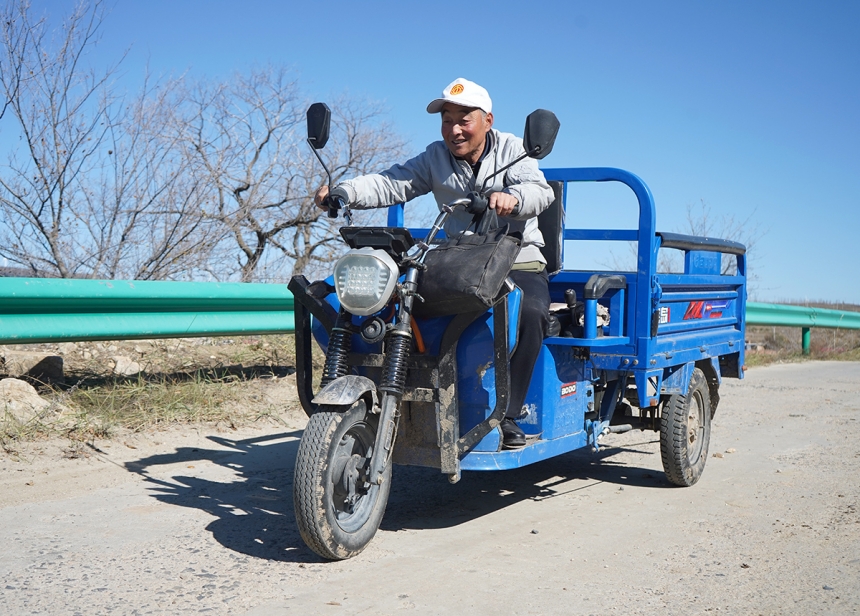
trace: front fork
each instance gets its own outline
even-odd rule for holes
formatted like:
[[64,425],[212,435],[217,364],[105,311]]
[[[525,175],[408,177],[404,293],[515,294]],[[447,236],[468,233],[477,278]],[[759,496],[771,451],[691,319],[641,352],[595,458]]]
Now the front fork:
[[[367,480],[371,484],[381,484],[383,480],[383,471],[391,456],[395,440],[400,404],[405,390],[407,363],[412,347],[411,310],[417,286],[418,269],[410,268],[400,289],[401,304],[395,326],[387,333],[382,378],[377,386],[380,402],[380,415]],[[321,382],[323,386],[347,374],[349,370],[348,360],[351,349],[351,339],[354,329],[351,324],[351,314],[341,310],[331,331]]]
[[403,283],[398,285],[398,292],[400,299],[399,313],[394,326],[387,334],[382,377],[378,387],[380,402],[380,416],[368,476],[369,483],[379,485],[383,482],[383,470],[390,459],[396,437],[397,424],[400,415],[399,408],[405,389],[407,362],[412,347],[411,311],[416,296],[423,301],[417,293],[419,273],[426,253],[454,206],[467,204],[469,199],[461,199],[442,207],[442,211],[436,219],[424,243],[418,261],[413,263],[406,271]]
[[382,377],[378,387],[381,400],[380,405],[381,409],[374,449],[370,463],[369,480],[371,484],[381,484],[383,480],[383,471],[391,456],[396,436],[397,423],[400,415],[399,408],[405,390],[407,362],[412,346],[411,311],[417,287],[418,268],[413,267],[407,270],[405,279],[399,289],[401,298],[399,314],[395,325],[387,335],[387,340]]

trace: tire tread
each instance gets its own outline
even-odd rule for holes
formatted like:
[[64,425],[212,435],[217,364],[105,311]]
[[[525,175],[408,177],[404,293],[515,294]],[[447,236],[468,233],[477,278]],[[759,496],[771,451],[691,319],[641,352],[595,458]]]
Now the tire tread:
[[334,431],[339,423],[340,414],[331,412],[318,412],[310,417],[298,449],[294,480],[294,502],[297,523],[301,537],[310,548],[319,555],[332,559],[339,558],[328,547],[322,535],[319,519],[318,499],[318,478],[326,461],[328,447],[324,447],[327,434]]
[[[661,414],[660,444],[662,465],[668,480],[677,486],[688,487],[696,483],[702,475],[709,450],[710,424],[711,412],[710,406],[711,396],[704,373],[699,368],[695,368],[691,377],[687,396],[676,394],[671,395],[664,402]],[[687,414],[695,391],[700,391],[702,402],[705,406],[703,410],[704,434],[700,458],[695,465],[690,466],[687,456]]]
[[371,509],[368,519],[355,531],[347,531],[340,527],[331,510],[331,486],[328,478],[330,458],[337,441],[359,421],[365,422],[368,413],[364,401],[360,400],[348,409],[337,407],[323,407],[310,417],[298,449],[294,475],[293,496],[295,516],[299,533],[308,547],[322,557],[331,560],[339,560],[349,558],[361,552],[375,535],[385,511],[390,490],[392,467],[390,459],[384,470],[382,484],[372,497],[368,493],[362,498],[370,498]]

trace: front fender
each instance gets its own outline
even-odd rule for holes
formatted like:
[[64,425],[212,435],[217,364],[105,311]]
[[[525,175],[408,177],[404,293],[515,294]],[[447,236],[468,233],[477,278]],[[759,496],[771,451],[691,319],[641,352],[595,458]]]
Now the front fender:
[[345,375],[329,383],[318,392],[311,402],[317,405],[323,405],[350,406],[369,392],[372,397],[372,402],[374,407],[378,406],[378,401],[375,383],[367,377],[354,375]]

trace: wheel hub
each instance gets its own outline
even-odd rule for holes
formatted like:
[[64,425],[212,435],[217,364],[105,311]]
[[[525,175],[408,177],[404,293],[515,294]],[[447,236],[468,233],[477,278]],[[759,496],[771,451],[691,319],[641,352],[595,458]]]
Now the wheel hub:
[[361,479],[360,467],[364,465],[367,460],[358,454],[354,454],[348,458],[345,464],[341,478],[341,489],[345,495],[344,502],[348,509],[351,510],[361,496],[358,492],[359,487],[363,487],[364,482]]
[[367,483],[367,474],[372,448],[372,434],[364,434],[365,429],[364,425],[359,425],[344,435],[339,443],[333,461],[331,480],[335,498],[333,504],[337,517],[344,524],[362,509],[362,499],[367,496],[371,486]]
[[703,444],[702,435],[704,428],[704,405],[697,391],[697,393],[692,398],[687,418],[687,449],[688,459],[691,463],[695,463],[701,454]]

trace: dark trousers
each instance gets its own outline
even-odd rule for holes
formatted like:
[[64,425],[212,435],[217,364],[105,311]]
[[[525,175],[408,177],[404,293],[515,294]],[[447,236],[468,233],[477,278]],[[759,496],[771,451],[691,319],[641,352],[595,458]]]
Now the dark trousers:
[[546,271],[539,273],[520,271],[512,271],[510,277],[522,291],[521,312],[516,347],[510,361],[511,385],[510,398],[506,417],[515,418],[520,415],[531,379],[535,364],[543,342],[549,310],[550,300],[548,288],[548,279]]

